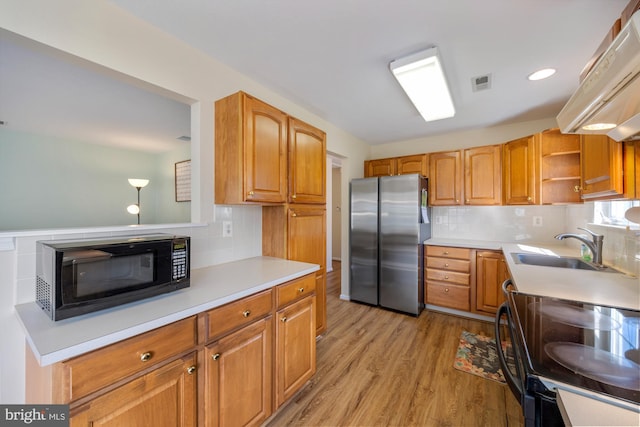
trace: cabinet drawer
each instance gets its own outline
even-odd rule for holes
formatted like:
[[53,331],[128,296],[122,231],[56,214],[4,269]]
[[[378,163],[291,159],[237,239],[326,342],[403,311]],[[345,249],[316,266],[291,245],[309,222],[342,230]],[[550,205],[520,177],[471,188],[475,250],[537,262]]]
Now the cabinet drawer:
[[315,291],[315,285],[316,279],[314,273],[276,287],[276,303],[278,308],[279,308],[301,298],[307,296]]
[[465,248],[448,247],[440,246],[435,246],[427,245],[425,252],[427,256],[444,257],[451,258],[464,259],[469,260],[470,258],[471,249]]
[[430,268],[468,273],[470,272],[470,261],[466,260],[453,259],[445,258],[440,258],[431,256],[427,258],[426,262],[426,266]]
[[437,283],[427,282],[426,300],[427,304],[431,304],[465,311],[470,311],[470,288],[465,286],[452,285]]
[[248,324],[256,320],[269,314],[272,310],[272,290],[270,289],[259,293],[211,310],[207,313],[208,333],[207,338],[210,340],[225,333],[235,329],[243,325]]
[[187,351],[197,345],[196,317],[191,317],[151,331],[69,360],[63,363],[64,368],[68,371],[70,382],[70,400],[72,401],[134,374],[171,357]]
[[450,271],[427,268],[427,272],[426,276],[427,280],[432,280],[444,282],[461,285],[469,286],[470,282],[470,274],[466,273],[462,273]]

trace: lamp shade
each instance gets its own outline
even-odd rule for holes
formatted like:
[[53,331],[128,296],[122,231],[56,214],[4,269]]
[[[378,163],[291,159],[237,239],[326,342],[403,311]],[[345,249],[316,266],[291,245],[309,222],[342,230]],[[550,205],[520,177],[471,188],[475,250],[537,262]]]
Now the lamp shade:
[[132,186],[138,188],[142,188],[146,186],[149,182],[149,180],[147,179],[143,179],[129,178],[128,181]]
[[389,68],[425,121],[432,121],[452,117],[456,114],[451,96],[443,70],[437,48],[434,47],[391,62]]

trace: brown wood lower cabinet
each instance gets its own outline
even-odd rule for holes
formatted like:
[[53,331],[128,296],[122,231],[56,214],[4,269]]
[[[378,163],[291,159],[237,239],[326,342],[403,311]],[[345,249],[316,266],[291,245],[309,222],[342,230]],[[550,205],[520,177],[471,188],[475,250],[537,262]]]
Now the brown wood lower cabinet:
[[66,361],[43,367],[39,366],[28,347],[26,358],[26,402],[70,404],[71,426],[259,426],[281,405],[294,394],[316,373],[316,273],[311,273],[272,288]]
[[426,246],[425,255],[425,264],[426,268],[425,277],[425,303],[465,311],[470,311],[470,299],[472,278],[471,274],[472,270],[471,249],[461,248],[438,246]]
[[207,346],[205,353],[205,367],[206,373],[204,398],[206,426],[257,426],[272,414],[272,315],[250,325]]
[[501,284],[510,276],[507,267],[502,251],[427,245],[425,249],[425,300],[427,304],[489,316],[493,316],[505,298],[502,291]]
[[316,366],[315,297],[306,297],[297,302],[278,311],[276,315],[276,403],[279,408],[287,400],[315,374]]
[[158,426],[162,427],[195,426],[197,417],[196,403],[197,381],[196,355],[193,353],[182,358],[173,361],[98,397],[81,406],[74,408],[70,411],[71,419],[70,425],[74,427],[88,426]]
[[508,270],[502,252],[498,251],[482,251],[478,250],[476,253],[476,294],[475,311],[486,313],[494,315],[499,307],[505,299],[501,285],[509,276]]

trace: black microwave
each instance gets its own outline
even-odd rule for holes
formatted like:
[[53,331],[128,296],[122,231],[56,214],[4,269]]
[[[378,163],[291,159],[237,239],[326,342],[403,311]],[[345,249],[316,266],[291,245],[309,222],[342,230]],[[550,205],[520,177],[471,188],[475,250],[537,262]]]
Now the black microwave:
[[36,251],[36,302],[49,317],[55,321],[81,315],[189,287],[190,283],[190,237],[161,234],[154,234],[92,240],[38,241]]

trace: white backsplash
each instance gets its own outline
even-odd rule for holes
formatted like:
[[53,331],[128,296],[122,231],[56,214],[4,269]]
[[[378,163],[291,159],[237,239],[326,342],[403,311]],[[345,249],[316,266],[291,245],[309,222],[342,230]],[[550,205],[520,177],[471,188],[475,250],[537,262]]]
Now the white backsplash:
[[484,240],[506,242],[521,242],[554,245],[567,245],[576,249],[576,256],[580,255],[580,242],[574,239],[556,240],[554,235],[567,232],[585,234],[576,227],[585,227],[604,235],[603,261],[627,272],[640,276],[640,230],[628,230],[623,227],[615,227],[593,224],[593,202],[579,205],[528,206],[519,207],[511,206],[499,206],[491,207],[485,206],[433,207],[432,212],[432,237],[437,238]]
[[566,231],[565,220],[565,206],[460,206],[458,207],[433,207],[432,212],[432,234],[434,238],[452,238],[509,242],[520,242],[558,244],[559,242],[554,239],[555,235]]

